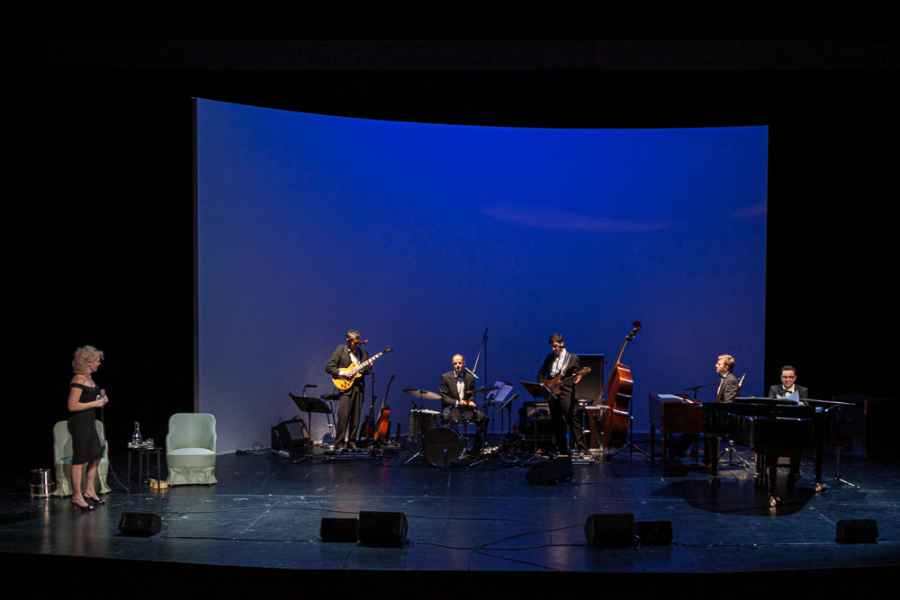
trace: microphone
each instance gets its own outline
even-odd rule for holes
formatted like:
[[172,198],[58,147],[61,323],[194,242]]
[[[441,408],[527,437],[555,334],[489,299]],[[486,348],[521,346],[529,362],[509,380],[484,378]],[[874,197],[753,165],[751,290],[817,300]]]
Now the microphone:
[[480,378],[477,375],[477,374],[467,367],[464,367],[465,371],[472,375],[476,380]]

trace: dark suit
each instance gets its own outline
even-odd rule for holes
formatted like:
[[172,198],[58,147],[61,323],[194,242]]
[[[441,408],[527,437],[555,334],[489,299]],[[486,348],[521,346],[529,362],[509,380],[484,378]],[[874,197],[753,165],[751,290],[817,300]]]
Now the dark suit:
[[[722,403],[731,403],[738,396],[740,389],[739,379],[732,372],[728,372],[722,377],[716,393],[715,402]],[[719,438],[711,436],[704,436],[704,462],[707,466],[711,466],[717,463],[719,455]]]
[[[580,369],[580,362],[578,356],[568,351],[565,362],[562,366],[563,381],[558,395],[552,396],[548,399],[551,417],[551,426],[554,433],[555,444],[558,452],[564,454],[569,454],[569,446],[566,436],[566,428],[570,432],[572,444],[578,449],[584,449],[583,436],[581,428],[575,421],[575,410],[577,403],[575,396],[575,384],[572,375]],[[545,358],[537,376],[538,381],[543,381],[551,378],[551,371],[556,358],[555,353],[551,352]]]
[[[799,472],[800,465],[803,449],[803,445],[798,440],[798,446],[791,448],[785,453],[773,452],[766,455],[765,460],[765,466],[768,471],[770,491],[774,492],[777,481],[777,467],[780,454],[786,454],[790,459],[790,468],[791,484]],[[768,397],[773,398],[786,395],[786,391],[782,384],[770,386]],[[801,402],[808,397],[808,389],[802,386],[796,385],[794,387]],[[762,465],[758,462],[757,467],[759,470]]]
[[[338,423],[335,438],[335,444],[340,445],[344,443],[344,438],[349,432],[349,441],[355,443],[357,438],[365,387],[364,378],[360,376],[346,392],[341,393],[339,400]],[[347,368],[353,364],[350,355],[350,349],[346,343],[336,347],[325,368],[326,372],[334,378],[339,377],[339,368]],[[356,347],[356,355],[360,363],[368,358],[366,351],[360,347]]]
[[[785,389],[781,384],[777,384],[770,387],[768,397],[775,398],[779,396],[783,396],[785,393]],[[802,386],[796,385],[794,387],[797,392],[800,399],[803,400],[808,398],[808,389]]]
[[[460,399],[455,372],[451,371],[441,375],[440,392],[442,396],[442,413],[444,420],[455,424],[459,421],[462,411],[454,409],[460,400],[474,400],[475,378],[469,373],[463,370],[464,392]],[[479,452],[485,443],[488,419],[483,410],[475,408],[472,412],[472,419],[476,424],[476,434],[472,451]]]
[[[735,397],[737,397],[740,390],[739,380],[733,373],[729,372],[721,377],[714,401],[716,402],[727,403],[733,402]],[[704,436],[704,462],[707,466],[711,466],[718,458],[719,452],[719,438],[711,436]],[[683,455],[687,450],[698,438],[698,434],[683,434],[677,443],[673,444],[673,452],[678,455]]]
[[456,374],[452,371],[441,375],[440,392],[442,396],[442,407],[455,406],[459,400],[471,400],[474,398],[475,384],[475,378],[469,373],[463,370],[464,388],[464,398],[460,398],[458,392]]

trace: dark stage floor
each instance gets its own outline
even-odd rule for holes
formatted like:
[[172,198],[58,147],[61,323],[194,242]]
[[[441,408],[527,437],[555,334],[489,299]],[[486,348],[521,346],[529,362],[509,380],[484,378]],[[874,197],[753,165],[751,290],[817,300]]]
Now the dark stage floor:
[[[492,460],[476,467],[441,470],[420,463],[404,465],[402,454],[390,459],[295,463],[274,455],[220,455],[217,466],[218,485],[178,487],[161,492],[127,493],[117,488],[94,513],[75,512],[67,499],[34,500],[23,494],[5,493],[0,504],[0,551],[12,566],[50,560],[54,567],[93,564],[99,559],[116,564],[119,571],[140,565],[147,577],[157,577],[160,567],[199,568],[215,579],[220,573],[290,573],[310,583],[309,589],[347,585],[346,572],[391,573],[441,573],[440,586],[479,587],[488,573],[501,579],[511,573],[550,573],[589,573],[631,577],[627,581],[666,587],[666,577],[705,577],[708,583],[728,574],[729,586],[763,585],[756,575],[781,573],[779,581],[790,584],[790,574],[851,585],[850,573],[888,574],[900,561],[900,467],[844,460],[844,475],[860,488],[836,487],[815,495],[812,488],[812,465],[804,462],[803,480],[782,506],[773,511],[746,471],[723,464],[716,480],[698,470],[667,475],[639,454],[622,453],[607,463],[575,465],[573,482],[539,487],[526,482],[527,468]],[[355,515],[361,510],[405,512],[409,520],[409,544],[402,548],[375,548],[319,541],[320,518]],[[584,522],[591,513],[633,513],[637,520],[666,520],[672,523],[675,542],[670,546],[604,550],[585,545]],[[877,518],[880,543],[843,545],[834,540],[837,520]],[[119,516],[125,512],[155,512],[162,516],[162,533],[149,538],[125,537],[118,532]],[[517,580],[519,586],[538,581],[531,576]],[[116,465],[116,473],[124,479],[124,465]],[[692,597],[705,594],[692,584]]]

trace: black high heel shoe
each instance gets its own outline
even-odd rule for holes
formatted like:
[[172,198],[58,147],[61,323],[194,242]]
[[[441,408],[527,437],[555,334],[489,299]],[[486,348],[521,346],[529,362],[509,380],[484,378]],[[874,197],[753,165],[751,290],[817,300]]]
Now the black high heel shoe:
[[82,513],[89,512],[95,510],[95,506],[92,504],[86,501],[87,506],[82,506],[73,501],[70,503],[75,507],[79,509]]
[[107,502],[100,497],[99,496],[95,497],[83,496],[84,497],[86,502],[93,505],[103,505]]

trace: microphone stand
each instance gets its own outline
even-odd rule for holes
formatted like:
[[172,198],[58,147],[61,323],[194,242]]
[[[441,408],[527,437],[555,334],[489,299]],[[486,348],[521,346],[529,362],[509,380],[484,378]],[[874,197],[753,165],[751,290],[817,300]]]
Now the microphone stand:
[[710,386],[710,384],[706,384],[704,385],[700,385],[688,387],[683,388],[683,391],[692,392],[693,398],[694,400],[698,400],[698,392],[699,390]]

